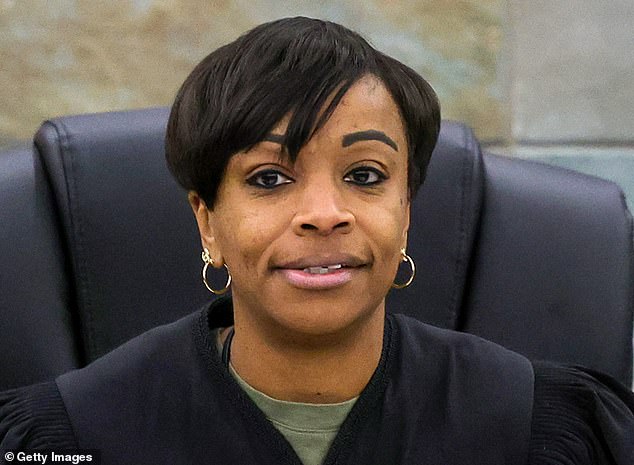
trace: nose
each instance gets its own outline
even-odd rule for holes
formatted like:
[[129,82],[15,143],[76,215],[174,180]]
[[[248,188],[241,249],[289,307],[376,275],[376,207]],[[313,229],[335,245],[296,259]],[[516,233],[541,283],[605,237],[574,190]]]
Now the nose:
[[326,236],[335,233],[345,234],[351,231],[355,222],[355,217],[346,204],[341,192],[338,191],[336,186],[326,183],[320,183],[305,187],[298,201],[297,211],[292,222],[292,227],[295,233],[302,236],[313,234]]

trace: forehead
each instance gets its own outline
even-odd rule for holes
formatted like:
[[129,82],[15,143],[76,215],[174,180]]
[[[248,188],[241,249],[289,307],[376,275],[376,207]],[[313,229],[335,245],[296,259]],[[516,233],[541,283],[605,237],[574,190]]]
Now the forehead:
[[[354,83],[344,95],[330,117],[321,129],[313,137],[319,137],[325,135],[340,137],[351,132],[367,130],[376,130],[386,133],[390,138],[397,140],[398,147],[405,147],[405,139],[404,126],[399,109],[391,95],[381,80],[375,76],[369,75]],[[290,114],[277,124],[272,132],[276,134],[284,134],[290,118]],[[330,101],[326,101],[324,109],[328,106]]]

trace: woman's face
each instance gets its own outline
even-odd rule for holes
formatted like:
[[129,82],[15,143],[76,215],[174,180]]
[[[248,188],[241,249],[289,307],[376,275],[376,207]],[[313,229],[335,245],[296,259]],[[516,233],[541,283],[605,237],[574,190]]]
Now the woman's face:
[[204,247],[208,247],[219,268],[225,262],[233,276],[232,290],[236,320],[247,321],[260,327],[308,336],[322,336],[348,330],[371,317],[383,317],[384,301],[400,262],[400,249],[406,246],[409,212],[407,184],[407,145],[403,126],[397,106],[384,86],[377,78],[368,75],[350,88],[328,121],[302,149],[293,164],[282,155],[278,137],[284,134],[287,122],[281,121],[268,138],[248,151],[236,154],[229,161],[213,210],[208,210],[194,193],[189,197],[196,214]]

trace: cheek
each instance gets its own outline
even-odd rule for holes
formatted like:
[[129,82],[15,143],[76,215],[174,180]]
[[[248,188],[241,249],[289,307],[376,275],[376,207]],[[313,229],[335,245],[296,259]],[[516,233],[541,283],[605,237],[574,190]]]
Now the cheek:
[[269,253],[269,247],[279,236],[284,229],[279,213],[274,214],[265,210],[249,210],[234,208],[231,213],[223,212],[221,220],[222,225],[219,229],[217,237],[220,249],[227,264],[235,278],[239,281],[239,275],[254,276],[257,269],[265,267],[268,262]]
[[390,208],[372,209],[368,209],[363,216],[363,225],[371,241],[374,245],[376,257],[375,258],[381,261],[383,266],[396,267],[400,259],[400,250],[403,246],[408,224],[408,210],[401,202],[397,202]]

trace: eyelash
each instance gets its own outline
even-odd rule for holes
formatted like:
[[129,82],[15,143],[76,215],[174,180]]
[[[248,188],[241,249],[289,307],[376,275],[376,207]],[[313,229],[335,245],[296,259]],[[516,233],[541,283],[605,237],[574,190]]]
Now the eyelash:
[[[274,189],[283,185],[293,183],[293,179],[279,171],[274,169],[267,169],[256,173],[247,179],[247,184],[258,188],[270,190]],[[381,183],[387,179],[386,175],[377,169],[372,167],[360,167],[352,170],[343,177],[344,181],[361,187],[372,187]],[[361,174],[365,175],[366,181],[356,180],[352,177]],[[269,180],[273,180],[273,183],[269,183],[263,182],[264,177],[269,177]],[[367,179],[373,176],[377,178],[368,182]],[[275,179],[271,178],[275,175]]]
[[[281,172],[277,170],[271,169],[268,169],[257,172],[247,179],[247,184],[256,187],[270,190],[283,185],[293,182],[293,179],[292,179]],[[278,182],[274,184],[269,184],[258,182],[263,179],[264,176],[277,176],[277,182],[280,178],[284,178],[283,182]]]
[[[387,176],[383,173],[377,169],[372,167],[360,167],[352,170],[344,176],[344,181],[349,182],[361,187],[371,187],[379,184],[386,180]],[[368,182],[359,182],[351,179],[351,175],[360,174],[361,173],[368,173],[368,176],[375,175],[376,179],[372,181]]]

